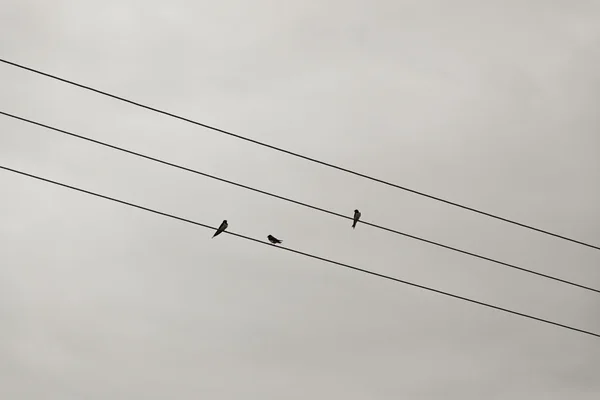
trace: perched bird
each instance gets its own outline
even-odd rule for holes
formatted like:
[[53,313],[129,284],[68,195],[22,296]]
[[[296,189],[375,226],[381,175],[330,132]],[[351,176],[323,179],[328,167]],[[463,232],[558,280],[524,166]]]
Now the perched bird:
[[228,225],[228,224],[227,220],[223,220],[223,221],[215,233],[212,238],[213,238],[221,233],[227,229]]
[[355,209],[354,212],[353,223],[352,227],[353,229],[355,228],[357,223],[361,216],[361,212],[360,214],[359,210]]
[[268,235],[267,237],[269,241],[273,244],[278,244],[282,243],[282,240],[280,240],[271,235]]

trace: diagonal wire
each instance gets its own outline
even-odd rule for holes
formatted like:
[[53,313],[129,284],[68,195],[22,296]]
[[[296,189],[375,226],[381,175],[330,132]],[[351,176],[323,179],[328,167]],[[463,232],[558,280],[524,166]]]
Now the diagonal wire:
[[199,126],[242,140],[318,164],[354,175],[359,177],[402,190],[437,201],[491,218],[557,238],[598,250],[600,250],[600,246],[591,244],[513,220],[458,203],[435,196],[368,175],[307,156],[253,139],[181,116],[122,97],[85,85],[16,63],[0,58],[0,62],[75,86],[124,102],[155,112]]
[[[0,111],[0,115],[4,115],[28,123],[48,129],[73,137],[139,157],[172,167],[216,180],[249,190],[295,204],[342,218],[352,220],[353,218],[336,212],[301,202],[296,200],[222,178],[196,170],[175,164],[137,152],[113,145],[41,123],[5,112]],[[594,292],[600,293],[600,290],[560,278],[532,270],[475,253],[416,236],[372,223],[360,221],[359,222],[372,227],[407,237],[436,246],[497,264],[558,282]]]
[[[374,276],[415,287],[421,289],[468,302],[507,313],[520,316],[529,319],[600,338],[600,334],[541,318],[508,309],[436,289],[389,276],[347,264],[286,247],[273,246],[261,240],[232,232],[224,231],[233,236],[276,248],[282,250],[298,254],[307,257],[368,274]],[[0,165],[1,169],[35,179],[101,198],[170,218],[216,231],[216,228],[212,226],[142,206],[97,193],[86,190],[62,183]]]

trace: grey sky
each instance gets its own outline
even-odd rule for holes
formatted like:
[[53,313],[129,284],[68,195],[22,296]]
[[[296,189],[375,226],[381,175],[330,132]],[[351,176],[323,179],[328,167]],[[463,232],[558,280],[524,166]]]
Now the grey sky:
[[[600,1],[295,1],[53,1],[3,0],[0,15],[0,56],[229,130],[592,243],[600,244]],[[0,398],[21,400],[122,399],[375,399],[514,400],[597,399],[600,394],[600,340],[471,305],[223,235],[211,240],[213,232],[0,171]],[[271,233],[291,247],[600,333],[600,296],[473,259],[361,225],[354,231],[346,221],[102,148],[0,116],[0,164],[61,181],[216,226],[226,217],[230,230],[264,239]],[[594,287],[600,287],[600,252],[496,222],[396,190],[320,167],[0,64],[0,109],[349,215],[358,207],[364,219]]]

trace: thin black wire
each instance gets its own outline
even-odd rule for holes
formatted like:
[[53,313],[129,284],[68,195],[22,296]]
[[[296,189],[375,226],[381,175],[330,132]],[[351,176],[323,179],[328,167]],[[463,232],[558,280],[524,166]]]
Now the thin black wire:
[[[261,240],[225,230],[225,233],[244,239],[301,255],[343,267],[375,276],[440,294],[479,305],[519,316],[552,325],[575,331],[600,338],[600,334],[588,331],[541,318],[493,305],[425,286],[396,278],[357,267],[344,263],[289,248],[277,246],[273,246]],[[218,229],[212,226],[166,213],[93,192],[55,181],[6,167],[0,165],[0,169],[2,169],[22,175],[77,191],[136,208],[156,214],[174,219],[213,230]]]
[[[346,219],[351,220],[354,218],[336,212],[318,207],[269,192],[252,187],[182,166],[136,152],[64,130],[8,113],[0,111],[0,114],[25,122],[61,133],[73,137],[87,141],[116,150],[149,160],[196,174],[223,182],[298,205]],[[552,280],[590,291],[600,293],[600,290],[587,286],[535,271],[531,270],[491,258],[426,239],[382,226],[363,221],[359,221],[360,223],[430,244],[480,259]]]
[[274,150],[351,174],[357,176],[434,200],[482,215],[541,233],[585,246],[593,249],[600,250],[600,246],[594,245],[545,230],[480,210],[422,192],[371,176],[313,158],[288,150],[218,128],[197,121],[146,105],[81,84],[3,59],[0,59],[0,62],[38,74],[103,95],[149,110],[181,120],[196,125],[239,139]]

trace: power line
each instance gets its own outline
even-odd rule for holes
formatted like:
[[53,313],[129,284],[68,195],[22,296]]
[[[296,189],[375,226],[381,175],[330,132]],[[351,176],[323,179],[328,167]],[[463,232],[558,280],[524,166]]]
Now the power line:
[[[315,210],[346,219],[351,220],[354,218],[336,212],[315,206],[286,197],[252,187],[189,168],[172,163],[140,153],[87,137],[8,113],[0,111],[0,114],[25,122],[61,133],[73,137],[116,150],[172,167],[216,180],[272,197]],[[358,222],[379,229],[407,237],[453,251],[514,269],[590,291],[600,293],[600,290],[553,276],[508,263],[454,247],[399,231],[375,224],[363,221]]]
[[[225,233],[244,239],[272,247],[298,254],[325,262],[393,281],[454,298],[497,310],[552,325],[575,331],[600,338],[600,334],[566,325],[512,310],[486,303],[425,286],[400,279],[357,267],[351,265],[297,250],[285,247],[273,246],[268,243],[258,239],[246,236],[225,230]],[[0,165],[0,169],[8,171],[49,183],[108,200],[146,211],[156,214],[213,230],[217,229],[212,226],[152,209],[128,202],[104,195],[79,188],[45,178],[27,173]]]
[[531,230],[598,250],[600,250],[600,246],[594,245],[545,230],[530,225],[506,218],[471,207],[422,192],[381,179],[307,156],[234,133],[212,126],[181,116],[106,92],[47,73],[6,60],[0,58],[0,62],[72,85],[106,96],[152,111],[221,133],[236,138],[280,152],[341,171],[366,179],[409,192],[424,197],[495,219]]

